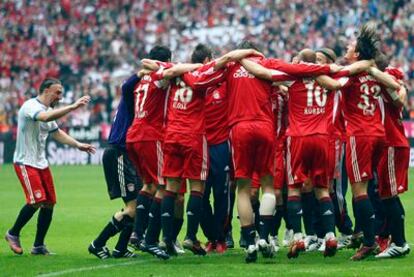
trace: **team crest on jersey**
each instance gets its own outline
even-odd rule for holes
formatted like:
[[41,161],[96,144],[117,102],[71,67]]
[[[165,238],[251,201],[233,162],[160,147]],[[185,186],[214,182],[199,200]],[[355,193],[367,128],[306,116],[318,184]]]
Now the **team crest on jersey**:
[[218,91],[214,91],[213,96],[213,98],[217,100],[220,99],[220,93]]
[[40,199],[42,196],[42,194],[40,190],[36,190],[34,193],[35,198]]
[[129,183],[128,185],[127,183],[127,188],[129,192],[133,192],[135,189],[135,185],[133,183]]

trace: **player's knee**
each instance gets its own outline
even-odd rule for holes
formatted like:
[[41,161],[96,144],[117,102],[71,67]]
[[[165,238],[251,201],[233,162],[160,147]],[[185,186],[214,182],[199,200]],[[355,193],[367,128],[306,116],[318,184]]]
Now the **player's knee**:
[[326,197],[330,197],[329,192],[330,191],[326,188],[315,188],[315,195],[318,200]]
[[259,209],[260,215],[270,216],[274,214],[276,203],[276,198],[274,194],[275,193],[264,193],[261,200],[260,211]]

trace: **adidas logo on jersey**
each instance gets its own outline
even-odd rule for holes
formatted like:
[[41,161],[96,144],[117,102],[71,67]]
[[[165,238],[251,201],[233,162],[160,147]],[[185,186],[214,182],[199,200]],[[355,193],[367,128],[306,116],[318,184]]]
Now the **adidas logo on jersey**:
[[404,187],[400,185],[398,188],[399,193],[400,191],[404,191]]
[[254,75],[253,75],[247,71],[244,67],[240,67],[233,75],[234,78],[254,78]]
[[170,217],[171,215],[167,212],[164,213],[160,216],[165,217]]
[[143,204],[139,204],[141,205],[138,205],[136,209],[145,209],[144,205]]
[[361,176],[362,177],[367,177],[369,175],[365,172],[363,172]]

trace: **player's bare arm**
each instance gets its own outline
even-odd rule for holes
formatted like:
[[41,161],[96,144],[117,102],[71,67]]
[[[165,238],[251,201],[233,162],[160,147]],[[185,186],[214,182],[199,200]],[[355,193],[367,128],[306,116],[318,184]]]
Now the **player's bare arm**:
[[97,151],[96,150],[95,146],[86,143],[82,143],[78,141],[72,137],[67,134],[67,133],[60,129],[58,129],[58,130],[52,133],[52,137],[57,141],[63,144],[65,144],[76,148],[80,150],[88,153],[93,154]]
[[353,75],[366,71],[374,64],[374,60],[362,60],[353,63],[349,65],[344,67],[341,71],[345,71],[344,70],[349,72],[349,75]]
[[244,68],[252,74],[259,78],[272,81],[272,72],[270,69],[263,67],[263,66],[252,61],[247,59],[243,59],[240,61]]
[[252,55],[259,56],[263,56],[263,54],[253,49],[238,49],[229,52],[218,59],[216,61],[214,68],[216,70],[223,68],[227,63],[234,61],[238,61],[242,60],[242,59]]
[[39,112],[36,117],[36,120],[44,122],[47,122],[52,121],[58,119],[75,110],[88,104],[90,100],[90,96],[84,96],[80,98],[76,101],[76,102],[70,105],[63,107],[46,111]]
[[193,64],[188,63],[184,63],[182,64],[177,64],[172,67],[168,69],[163,72],[163,77],[166,79],[171,79],[175,77],[179,76],[185,73],[193,71],[197,69],[203,65],[199,63]]
[[320,86],[330,91],[337,90],[341,88],[342,88],[343,85],[337,80],[334,79],[326,75],[323,75],[316,77],[316,80]]

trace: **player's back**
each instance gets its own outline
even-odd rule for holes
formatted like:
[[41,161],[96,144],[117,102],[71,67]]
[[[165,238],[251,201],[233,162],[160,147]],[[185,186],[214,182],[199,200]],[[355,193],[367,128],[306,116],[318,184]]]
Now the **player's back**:
[[156,72],[144,76],[134,89],[135,116],[131,126],[128,131],[127,142],[143,141],[162,140],[164,132],[166,113],[166,107],[168,95],[169,82],[162,79],[160,77]]
[[[227,87],[229,95],[229,127],[241,121],[264,121],[272,124],[273,122],[272,104],[270,95],[271,89],[271,83],[267,81],[257,78],[251,74],[239,63],[229,64],[227,76]],[[249,59],[258,60],[261,58],[255,57]]]
[[328,135],[329,116],[332,112],[332,108],[333,94],[320,86],[314,78],[304,78],[290,82],[288,92],[289,96],[288,105],[289,115],[288,113],[289,124],[287,131],[287,136],[305,136],[318,134],[321,135]]
[[228,127],[228,116],[227,112],[228,108],[228,101],[227,86],[225,82],[224,82],[214,87],[212,87],[207,90],[206,107],[205,113],[206,127],[206,132],[208,144],[212,145],[220,143],[228,139],[229,132]]
[[192,72],[188,72],[176,78],[171,81],[171,89],[168,102],[168,117],[167,132],[199,134],[205,134],[205,111],[206,91],[211,87],[216,87],[216,80],[223,80],[225,74],[221,71],[214,71],[215,62],[210,62]]
[[383,136],[385,135],[383,123],[383,102],[381,96],[381,86],[375,79],[367,73],[361,73],[347,78],[346,82],[342,90],[344,103],[343,107],[346,126],[346,131],[348,136]]

